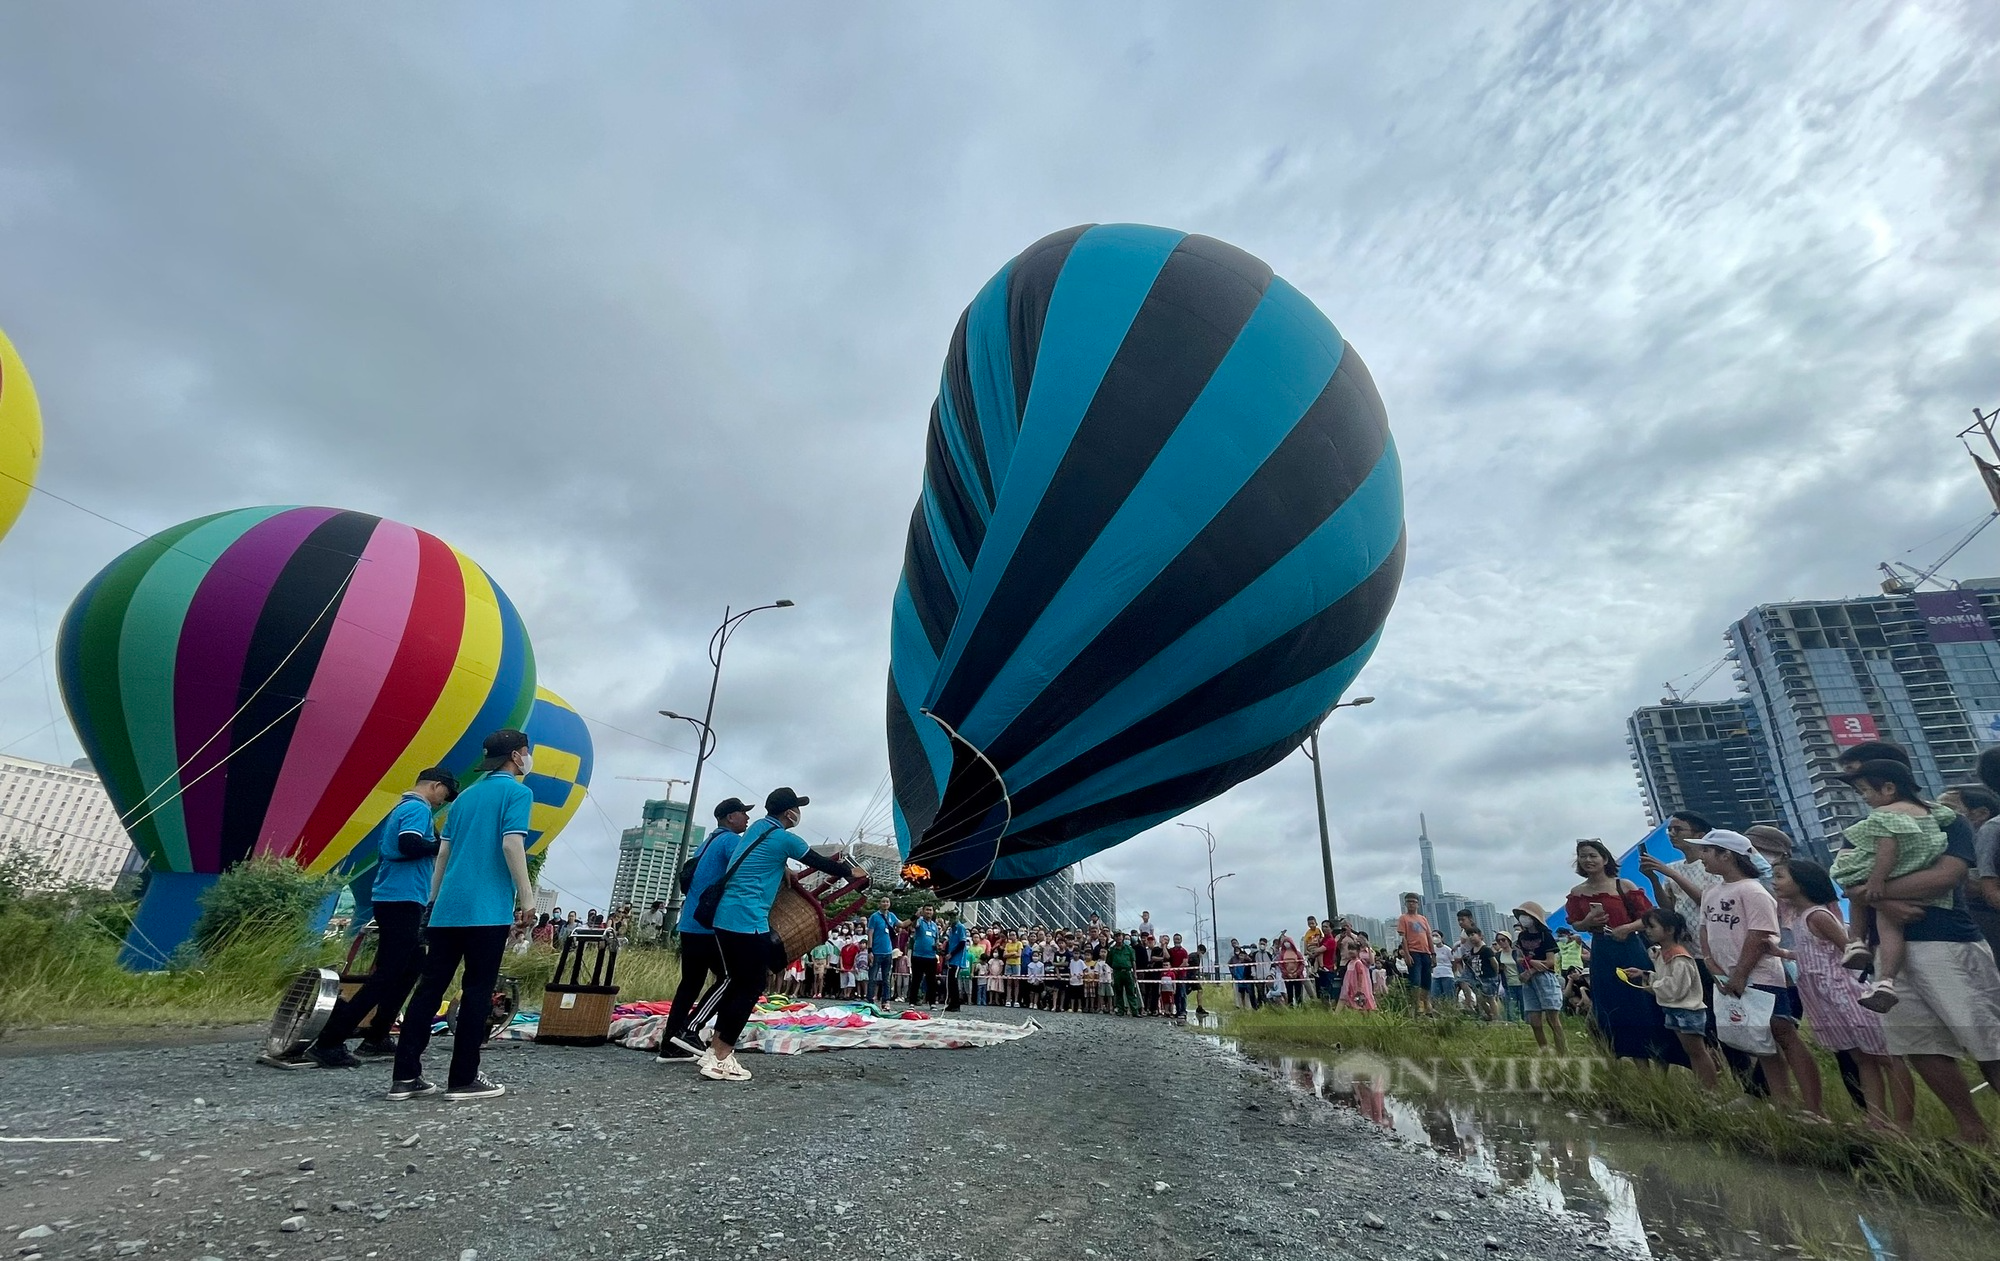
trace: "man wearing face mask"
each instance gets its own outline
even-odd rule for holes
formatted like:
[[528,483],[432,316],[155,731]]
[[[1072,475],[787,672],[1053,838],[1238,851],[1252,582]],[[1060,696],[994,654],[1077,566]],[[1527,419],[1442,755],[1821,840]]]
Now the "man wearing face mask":
[[736,843],[711,910],[697,906],[697,920],[705,916],[714,932],[727,979],[707,1057],[699,1061],[699,1075],[712,1081],[745,1082],[752,1077],[734,1055],[735,1044],[767,982],[771,959],[769,914],[785,878],[787,861],[795,858],[811,868],[837,876],[866,880],[866,873],[840,859],[820,854],[789,829],[797,826],[809,799],[784,786],[767,795],[767,817],[756,822]]
[[352,998],[339,1002],[307,1056],[324,1067],[354,1067],[361,1062],[344,1046],[364,1018],[373,1014],[362,1044],[363,1053],[378,1056],[394,1055],[397,1046],[388,1031],[422,972],[425,959],[422,916],[431,894],[438,843],[433,814],[457,797],[457,779],[441,766],[425,769],[369,839],[379,847],[373,883],[377,947],[372,974]]
[[510,929],[534,923],[536,907],[524,852],[534,795],[521,781],[533,768],[529,738],[519,730],[501,729],[484,739],[485,758],[474,768],[485,776],[459,795],[450,808],[435,865],[427,958],[421,981],[405,1013],[389,1098],[401,1100],[438,1090],[422,1076],[422,1056],[430,1038],[431,1024],[453,975],[463,963],[464,973],[445,1098],[454,1101],[502,1096],[506,1088],[487,1079],[480,1070],[481,1051],[487,1036],[494,988]]
[[[736,840],[749,828],[749,806],[737,797],[727,798],[713,809],[717,824],[696,854],[696,863],[677,924],[681,951],[681,977],[669,1011],[669,1017],[656,1058],[657,1062],[696,1061],[703,1057],[705,1049],[695,1044],[700,1030],[716,1013],[728,982],[714,932],[697,921],[694,914],[704,891],[724,873],[734,855]],[[704,995],[703,988],[711,974],[716,982]]]

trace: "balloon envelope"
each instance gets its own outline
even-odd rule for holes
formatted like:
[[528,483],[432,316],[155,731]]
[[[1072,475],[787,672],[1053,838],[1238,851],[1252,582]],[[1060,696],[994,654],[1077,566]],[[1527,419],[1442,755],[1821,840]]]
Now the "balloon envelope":
[[992,896],[1019,889],[1176,815],[1282,760],[1326,714],[1371,653],[1399,585],[1404,549],[1400,472],[1381,401],[1360,358],[1315,306],[1253,256],[1214,239],[1134,224],[1071,228],[1036,243],[992,278],[967,308],[952,339],[929,428],[926,470],[893,609],[888,738],[900,846],[946,896]]
[[0,332],[0,538],[5,536],[20,514],[36,478],[42,447],[42,427],[36,393],[25,368],[4,332]]
[[534,703],[523,730],[530,738],[533,750],[533,772],[523,779],[534,795],[527,849],[530,854],[543,854],[583,804],[593,772],[593,745],[585,721],[568,703],[550,689],[537,687]]
[[[521,730],[529,736],[534,751],[534,771],[523,780],[534,795],[527,849],[529,855],[543,855],[584,801],[593,768],[593,748],[585,721],[569,704],[551,690],[538,686],[530,712]],[[358,931],[372,915],[372,885],[379,858],[379,840],[367,840],[356,846],[337,870],[350,884],[356,902],[352,927]],[[468,787],[483,775],[474,772],[460,778],[461,787]],[[447,811],[440,809],[436,816],[441,828]]]
[[433,535],[380,517],[324,507],[257,507],[216,514],[163,531],[114,560],[78,595],[65,616],[59,644],[61,686],[72,721],[134,843],[156,871],[214,873],[254,854],[288,856],[315,872],[334,869],[377,824],[427,765],[469,773],[490,730],[523,725],[535,694],[535,667],[528,635],[509,599],[474,562]]

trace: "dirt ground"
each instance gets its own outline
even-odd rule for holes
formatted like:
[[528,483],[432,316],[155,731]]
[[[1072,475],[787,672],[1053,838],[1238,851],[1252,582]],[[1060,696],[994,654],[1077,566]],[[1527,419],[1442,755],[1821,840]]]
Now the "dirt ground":
[[[253,1066],[250,1042],[27,1054],[0,1060],[0,1239],[10,1255],[49,1258],[138,1256],[497,1261],[537,1258],[993,1258],[1421,1258],[1570,1258],[1600,1243],[1583,1223],[1498,1193],[1245,1062],[1210,1039],[1160,1021],[1055,1015],[1037,1035],[992,1048],[951,1051],[852,1051],[744,1058],[756,1079],[743,1085],[703,1082],[688,1064],[656,1064],[648,1052],[506,1044],[488,1050],[487,1072],[510,1087],[506,1098],[473,1103],[385,1100],[388,1067],[287,1073]],[[108,1137],[106,1144],[11,1140]]]

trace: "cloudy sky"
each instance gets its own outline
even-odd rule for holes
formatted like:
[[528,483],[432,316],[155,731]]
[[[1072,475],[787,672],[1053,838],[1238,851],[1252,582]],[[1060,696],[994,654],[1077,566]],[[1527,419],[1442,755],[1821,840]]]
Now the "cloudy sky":
[[[0,750],[65,761],[78,755],[43,655],[70,595],[141,533],[228,506],[315,502],[380,513],[432,530],[476,557],[522,606],[546,682],[599,723],[597,796],[558,843],[550,874],[581,901],[608,895],[617,837],[654,785],[615,777],[687,775],[691,740],[652,712],[702,703],[705,637],[726,604],[798,601],[752,620],[729,651],[709,798],[790,783],[815,797],[807,830],[847,834],[885,774],[882,704],[890,604],[939,366],[959,309],[1002,262],[1045,233],[1079,222],[1144,221],[1217,236],[1257,253],[1323,308],[1367,361],[1387,404],[1408,477],[1409,574],[1379,651],[1353,691],[1381,698],[1327,727],[1328,788],[1345,909],[1382,913],[1415,876],[1417,815],[1426,813],[1448,886],[1504,902],[1566,888],[1567,841],[1643,830],[1622,717],[1720,654],[1722,627],[1758,601],[1866,592],[1880,559],[1932,557],[1982,513],[1984,497],[1952,435],[2000,389],[2000,8],[1981,3],[1798,5],[1159,5],[865,6],[48,4],[13,7],[0,48],[0,321],[35,374],[47,425],[43,487],[121,524],[39,497],[0,549]],[[1299,756],[1190,815],[1217,832],[1225,934],[1295,928],[1320,900],[1309,764]],[[1120,885],[1121,906],[1183,927],[1205,851],[1192,832],[1166,826],[1088,865]],[[2000,574],[2000,531],[1963,555],[1956,575]]]

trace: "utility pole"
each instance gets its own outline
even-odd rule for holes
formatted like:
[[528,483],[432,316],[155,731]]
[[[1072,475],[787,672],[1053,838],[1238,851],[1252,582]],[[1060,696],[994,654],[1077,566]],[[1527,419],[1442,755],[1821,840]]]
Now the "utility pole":
[[[1306,751],[1313,768],[1328,924],[1338,923],[1339,916],[1330,842],[1330,831],[1327,816],[1318,742],[1319,730],[1325,719],[1310,732]],[[1374,696],[1364,696],[1348,702],[1336,703],[1329,712],[1328,717],[1339,708],[1363,706],[1374,702]]]

